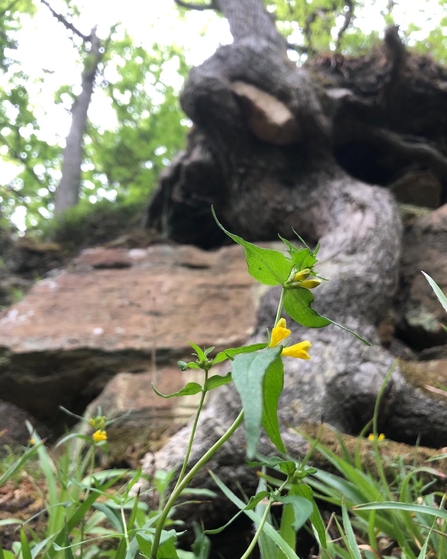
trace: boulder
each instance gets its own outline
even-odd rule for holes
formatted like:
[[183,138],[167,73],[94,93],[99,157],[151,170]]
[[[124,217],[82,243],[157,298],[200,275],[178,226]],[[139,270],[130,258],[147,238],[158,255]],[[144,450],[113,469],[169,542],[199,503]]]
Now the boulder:
[[404,208],[407,218],[403,241],[400,278],[396,298],[396,308],[397,314],[396,335],[417,351],[430,347],[445,344],[447,340],[447,334],[442,325],[447,319],[446,314],[421,271],[425,272],[433,278],[445,293],[447,289],[447,204],[431,212],[422,211],[412,212]]
[[0,314],[0,393],[4,399],[28,411],[57,431],[68,418],[58,410],[59,404],[80,415],[92,400],[98,396],[108,381],[118,373],[146,373],[154,370],[167,392],[178,389],[179,373],[171,367],[179,359],[190,360],[192,351],[187,342],[192,341],[201,346],[216,345],[216,350],[242,344],[253,334],[258,302],[263,290],[247,273],[243,251],[237,246],[225,247],[215,252],[205,252],[192,247],[165,244],[141,248],[96,248],[84,250],[67,268],[35,284],[24,299]]

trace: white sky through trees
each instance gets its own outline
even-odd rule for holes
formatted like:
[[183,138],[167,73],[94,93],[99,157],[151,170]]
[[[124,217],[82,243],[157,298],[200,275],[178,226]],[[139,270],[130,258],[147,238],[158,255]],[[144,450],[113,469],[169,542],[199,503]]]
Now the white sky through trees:
[[[197,65],[210,56],[220,44],[231,42],[228,23],[212,11],[182,11],[180,16],[172,0],[78,0],[74,3],[80,8],[80,18],[72,21],[86,36],[92,27],[98,23],[98,35],[104,39],[113,25],[120,24],[117,34],[127,31],[137,45],[141,44],[149,52],[153,44],[170,45],[174,43],[184,50],[187,63]],[[35,112],[40,128],[40,138],[49,143],[64,146],[71,120],[69,111],[70,105],[54,104],[54,92],[63,85],[74,86],[74,94],[80,82],[82,68],[68,31],[51,14],[46,6],[40,4],[36,15],[32,18],[24,18],[23,27],[17,34],[19,48],[13,55],[23,72],[30,76],[29,89],[35,105]],[[429,31],[439,27],[443,19],[447,18],[447,3],[442,0],[400,0],[396,2],[393,10],[394,20],[406,31],[412,23],[422,29],[410,35],[415,40],[423,40]],[[389,0],[371,0],[363,11],[356,14],[355,25],[367,34],[374,30],[382,32],[385,26],[383,15],[386,11]],[[105,92],[98,87],[89,110],[89,117],[95,124],[108,129],[113,128],[115,116]],[[0,149],[0,169],[3,185],[13,178],[17,172],[17,165],[2,163]],[[168,82],[180,90],[182,80],[176,71],[175,63],[164,71]],[[49,0],[55,12],[65,13],[67,4],[62,0]],[[13,221],[22,231],[24,221],[19,210]],[[4,86],[8,75],[0,75],[0,85]],[[292,41],[301,42],[301,36],[292,36]]]

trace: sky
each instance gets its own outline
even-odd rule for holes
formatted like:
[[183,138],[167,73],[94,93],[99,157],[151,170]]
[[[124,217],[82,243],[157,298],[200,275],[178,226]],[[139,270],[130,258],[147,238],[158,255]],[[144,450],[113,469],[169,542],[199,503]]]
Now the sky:
[[[76,5],[81,7],[81,16],[75,25],[86,35],[94,25],[98,25],[98,35],[106,38],[112,26],[120,22],[136,43],[150,50],[154,43],[170,45],[175,43],[184,50],[187,62],[192,65],[198,65],[213,54],[217,47],[232,40],[227,21],[211,11],[184,11],[180,18],[172,0],[77,0]],[[40,4],[36,15],[26,20],[19,36],[19,48],[15,54],[24,72],[30,76],[29,88],[35,90],[36,113],[41,124],[41,138],[50,143],[64,145],[71,121],[68,107],[54,103],[54,92],[62,85],[79,83],[81,70],[76,57],[76,51],[64,26],[56,21],[46,6]],[[429,30],[438,26],[441,19],[447,15],[447,7],[442,7],[439,0],[396,0],[394,10],[395,18],[405,30],[410,22],[415,22],[424,30],[418,33],[422,36]],[[380,13],[386,10],[389,0],[370,0],[363,12],[358,14],[355,24],[365,33],[383,29],[384,21]],[[108,127],[115,117],[104,92],[99,89],[93,98],[89,111],[89,117],[98,125]],[[3,183],[8,182],[17,172],[14,164],[2,165],[0,148],[0,169]],[[181,80],[173,67],[166,70],[168,79],[178,90],[181,86]],[[64,13],[65,0],[49,0],[54,10]],[[32,84],[35,78],[44,80],[45,87]],[[18,214],[16,224],[22,227],[23,219]],[[299,44],[301,38],[297,36],[291,39]]]

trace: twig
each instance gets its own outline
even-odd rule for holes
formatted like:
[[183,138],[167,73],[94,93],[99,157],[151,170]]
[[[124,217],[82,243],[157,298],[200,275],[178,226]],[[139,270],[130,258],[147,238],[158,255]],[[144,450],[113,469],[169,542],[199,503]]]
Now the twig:
[[81,38],[85,42],[91,41],[91,35],[86,35],[79,31],[74,25],[67,21],[65,17],[55,11],[47,1],[48,0],[40,0],[49,9],[53,16],[69,30]]

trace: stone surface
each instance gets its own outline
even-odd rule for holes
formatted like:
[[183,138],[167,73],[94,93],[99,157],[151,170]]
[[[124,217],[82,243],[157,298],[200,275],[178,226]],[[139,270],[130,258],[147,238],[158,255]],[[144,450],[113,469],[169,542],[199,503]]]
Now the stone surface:
[[421,271],[426,272],[435,280],[443,291],[447,293],[447,204],[432,212],[423,214],[409,222],[405,230],[401,265],[400,284],[397,294],[397,334],[409,345],[418,351],[431,346],[441,345],[447,342],[447,335],[441,324],[447,322],[446,314]]
[[287,145],[299,142],[301,138],[300,129],[298,123],[290,109],[283,103],[273,96],[249,84],[240,81],[236,81],[231,84],[231,89],[241,102],[250,129],[257,138],[266,142],[276,145]]
[[[225,247],[216,252],[204,252],[189,246],[155,245],[146,249],[98,248],[85,250],[69,267],[58,274],[38,282],[21,302],[3,312],[0,319],[0,393],[3,398],[33,413],[37,418],[57,427],[63,417],[58,411],[58,404],[81,414],[89,402],[101,392],[108,380],[119,372],[147,372],[153,368],[152,361],[158,369],[181,358],[189,360],[192,351],[187,342],[193,341],[201,346],[215,345],[217,350],[241,344],[253,333],[257,306],[262,290],[247,273],[243,250],[238,246]],[[171,371],[166,375],[177,388],[178,374]]]
[[[83,416],[88,419],[99,414],[114,422],[107,427],[108,439],[110,443],[109,448],[108,462],[113,465],[118,464],[138,468],[138,460],[148,451],[155,451],[188,420],[196,409],[201,395],[164,399],[157,395],[152,388],[152,382],[158,391],[166,395],[180,390],[189,382],[201,382],[204,373],[190,370],[183,372],[177,367],[161,367],[156,370],[138,374],[120,373],[110,380],[100,395],[90,403]],[[91,434],[92,429],[88,423],[81,422],[76,430],[83,434]]]
[[49,430],[32,416],[28,413],[11,403],[0,400],[0,455],[4,444],[10,447],[27,446],[30,436],[26,423],[29,422],[36,430],[42,439],[50,435]]

